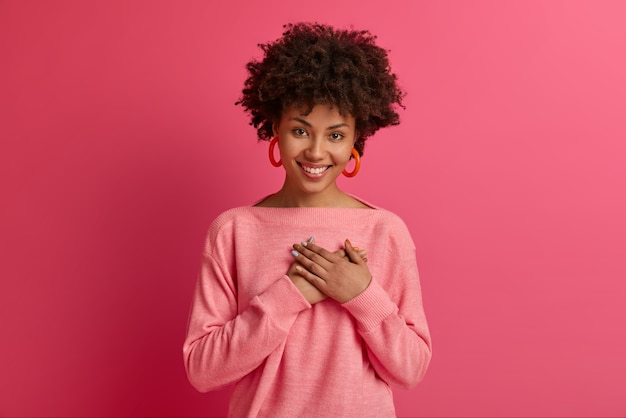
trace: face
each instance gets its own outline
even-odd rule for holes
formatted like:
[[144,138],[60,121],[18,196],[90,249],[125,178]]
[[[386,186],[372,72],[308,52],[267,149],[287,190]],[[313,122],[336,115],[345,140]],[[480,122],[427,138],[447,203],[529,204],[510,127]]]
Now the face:
[[325,195],[330,196],[338,191],[336,184],[336,180],[349,162],[352,149],[356,139],[355,128],[355,118],[349,115],[341,115],[336,108],[325,105],[316,105],[308,115],[304,115],[302,108],[289,108],[284,112],[278,124],[274,126],[274,133],[279,139],[278,143],[281,159],[286,172],[285,191],[296,194],[313,195]]

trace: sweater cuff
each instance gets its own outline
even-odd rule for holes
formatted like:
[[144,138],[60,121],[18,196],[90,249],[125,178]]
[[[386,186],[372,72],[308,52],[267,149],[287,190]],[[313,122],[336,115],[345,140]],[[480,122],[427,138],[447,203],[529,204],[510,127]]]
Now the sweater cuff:
[[397,309],[395,305],[382,286],[381,287],[373,278],[369,285],[361,294],[342,305],[349,311],[356,320],[360,329],[365,332],[368,332],[379,325]]
[[272,285],[264,292],[258,296],[266,311],[276,323],[286,328],[290,328],[294,320],[300,312],[312,307],[294,286],[288,276],[284,275]]

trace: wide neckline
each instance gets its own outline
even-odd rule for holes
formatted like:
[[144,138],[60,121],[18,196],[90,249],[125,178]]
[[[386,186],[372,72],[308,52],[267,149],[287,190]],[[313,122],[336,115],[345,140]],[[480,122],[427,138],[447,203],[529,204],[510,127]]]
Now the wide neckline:
[[264,201],[274,194],[267,195],[248,206],[252,208],[265,209],[322,209],[327,210],[336,209],[340,209],[347,210],[345,209],[368,210],[379,210],[380,208],[358,197],[348,193],[346,194],[362,204],[366,207],[350,207],[346,206],[340,207],[310,206],[296,206],[290,207],[268,206],[256,206],[260,203]]

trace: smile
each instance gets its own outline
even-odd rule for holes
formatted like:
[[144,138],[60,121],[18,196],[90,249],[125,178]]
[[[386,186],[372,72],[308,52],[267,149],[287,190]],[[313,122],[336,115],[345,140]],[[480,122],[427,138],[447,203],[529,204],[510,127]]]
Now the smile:
[[304,165],[300,163],[298,163],[305,173],[315,176],[317,176],[321,175],[327,171],[330,167],[330,166],[315,167],[309,166]]

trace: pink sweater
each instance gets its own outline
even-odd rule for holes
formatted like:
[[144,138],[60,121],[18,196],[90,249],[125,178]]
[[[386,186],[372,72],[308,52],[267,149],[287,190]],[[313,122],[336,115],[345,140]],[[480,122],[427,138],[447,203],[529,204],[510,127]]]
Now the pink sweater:
[[[279,417],[394,417],[395,413],[390,386],[411,387],[417,384],[425,374],[431,357],[431,341],[423,309],[413,241],[403,221],[391,212],[382,209],[328,208],[281,208],[241,207],[227,211],[216,218],[210,227],[203,253],[203,261],[191,309],[187,337],[184,343],[184,359],[188,377],[195,388],[203,392],[235,383],[228,415],[236,417],[260,416]],[[316,244],[332,251],[342,248],[345,238],[368,252],[368,266],[373,277],[368,289],[344,305],[329,298],[311,307],[285,274],[292,262],[291,244],[305,240],[314,235]]]

